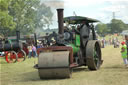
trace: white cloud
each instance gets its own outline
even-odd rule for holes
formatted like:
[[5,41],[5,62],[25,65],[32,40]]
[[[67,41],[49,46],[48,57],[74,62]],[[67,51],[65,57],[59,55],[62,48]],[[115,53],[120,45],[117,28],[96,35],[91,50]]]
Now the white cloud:
[[68,8],[79,7],[86,7],[94,4],[98,4],[104,2],[101,0],[64,0],[65,4],[63,5]]
[[108,7],[101,9],[104,11],[113,12],[117,12],[126,7],[123,6],[125,5],[112,5]]
[[128,14],[127,16],[128,13],[128,9],[127,11],[128,7],[128,1],[109,1],[110,4],[112,4],[106,7],[101,9],[102,12],[107,13],[104,15],[108,16],[108,14],[111,14],[112,17],[112,12],[115,12],[115,17],[116,19],[120,19],[126,23],[128,23]]
[[[121,19],[122,20],[126,23],[128,23],[127,21],[128,21],[127,15],[128,13],[127,8],[128,10],[128,1],[126,0],[64,0],[64,7],[66,8],[65,10],[67,9],[71,11],[71,12],[76,11],[77,11],[79,15],[83,15],[85,14],[89,17],[95,18],[97,19],[101,19],[99,20],[105,23],[109,23],[110,21],[113,17],[112,13],[115,12],[115,16],[117,19]],[[97,9],[98,8],[93,8],[93,10],[91,10],[89,9],[95,5],[96,6],[104,4],[107,4],[105,3],[110,3],[105,6]],[[65,13],[69,15],[70,14],[72,13]],[[87,14],[87,12],[89,13],[90,11],[90,14]],[[94,13],[92,12],[94,9]],[[83,11],[83,12],[81,11],[82,9]]]
[[[64,3],[64,11],[65,15],[64,13],[65,16],[69,16],[73,15],[73,11],[75,11],[77,15],[84,16],[97,19],[104,23],[109,23],[112,18],[113,18],[112,13],[113,12],[115,12],[115,17],[116,19],[120,19],[124,22],[128,24],[128,0],[48,0],[50,4],[50,1],[54,2],[55,1],[63,1]],[[57,22],[56,12],[54,9],[54,20],[53,24],[55,24],[55,22],[57,26]],[[55,7],[54,5],[53,7]]]
[[108,2],[106,1],[113,3],[120,1],[128,1],[126,0],[62,0],[65,2],[65,6],[68,7],[76,7],[87,6],[96,4],[100,4],[104,2]]

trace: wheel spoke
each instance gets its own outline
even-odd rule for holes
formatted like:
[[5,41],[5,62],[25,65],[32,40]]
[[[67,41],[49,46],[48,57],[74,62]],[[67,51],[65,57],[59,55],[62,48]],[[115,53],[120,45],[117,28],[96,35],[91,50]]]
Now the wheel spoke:
[[98,54],[95,46],[94,50],[94,54],[93,55],[96,66],[97,66],[98,60]]

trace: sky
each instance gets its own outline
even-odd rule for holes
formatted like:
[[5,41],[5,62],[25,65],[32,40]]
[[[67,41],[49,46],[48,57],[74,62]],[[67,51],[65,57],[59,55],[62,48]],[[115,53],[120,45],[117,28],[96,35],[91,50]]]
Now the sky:
[[113,12],[115,16],[115,19],[119,19],[123,21],[124,23],[128,24],[128,0],[42,0],[43,3],[44,1],[44,3],[52,8],[52,12],[54,13],[52,25],[50,25],[50,28],[57,28],[57,16],[56,9],[59,8],[64,8],[64,17],[68,16],[72,16],[75,11],[75,14],[79,16],[83,16],[93,18],[98,20],[103,23],[110,23],[111,19],[113,19]]

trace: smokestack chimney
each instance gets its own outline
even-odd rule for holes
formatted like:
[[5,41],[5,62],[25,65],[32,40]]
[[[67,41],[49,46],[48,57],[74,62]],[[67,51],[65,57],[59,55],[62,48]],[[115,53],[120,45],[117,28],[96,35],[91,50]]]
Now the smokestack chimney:
[[58,19],[58,26],[59,30],[58,28],[58,34],[63,35],[64,31],[64,27],[63,22],[64,22],[63,17],[63,9],[57,9]]
[[37,37],[35,32],[34,35],[35,43],[34,44],[36,47],[37,49]]
[[17,42],[19,42],[20,38],[20,31],[17,30],[16,32]]

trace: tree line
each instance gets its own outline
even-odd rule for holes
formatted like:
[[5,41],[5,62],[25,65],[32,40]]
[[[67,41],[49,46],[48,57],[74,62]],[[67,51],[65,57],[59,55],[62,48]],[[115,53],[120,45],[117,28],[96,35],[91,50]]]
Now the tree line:
[[22,34],[29,34],[35,32],[36,29],[42,29],[46,26],[50,24],[51,24],[52,20],[53,12],[52,14],[51,8],[42,3],[42,5],[40,1],[41,0],[0,0],[0,32],[4,31],[3,30],[3,29],[8,31],[9,32],[5,34],[8,35],[15,35],[15,31],[19,29]]
[[103,36],[107,34],[121,33],[123,30],[127,30],[128,29],[128,25],[123,22],[122,20],[116,19],[112,19],[110,23],[104,24],[105,23],[100,23],[96,25],[96,29],[97,33],[101,35],[102,36]]

